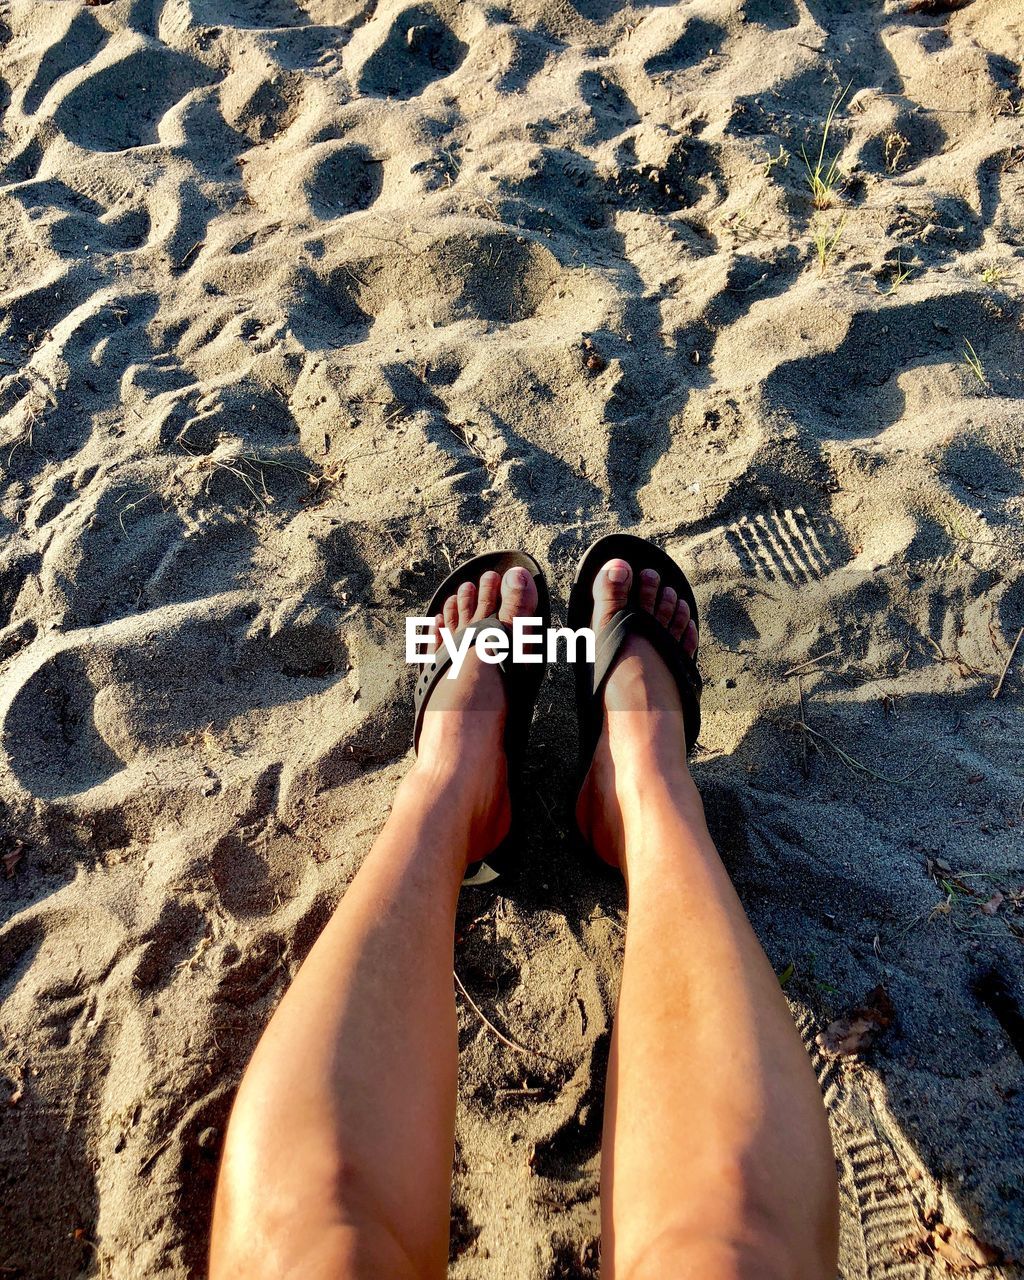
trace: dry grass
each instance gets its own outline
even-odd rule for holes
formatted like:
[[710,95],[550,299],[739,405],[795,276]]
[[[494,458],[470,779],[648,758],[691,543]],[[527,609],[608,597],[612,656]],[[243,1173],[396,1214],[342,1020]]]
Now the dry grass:
[[891,174],[895,174],[908,153],[910,145],[909,140],[902,134],[897,131],[893,130],[884,135],[884,160],[887,171]]

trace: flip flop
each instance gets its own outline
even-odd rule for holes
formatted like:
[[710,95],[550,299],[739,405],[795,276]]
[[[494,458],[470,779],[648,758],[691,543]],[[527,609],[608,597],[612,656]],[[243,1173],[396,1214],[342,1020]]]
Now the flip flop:
[[697,739],[701,724],[700,701],[703,686],[695,657],[687,656],[681,644],[639,604],[639,574],[648,567],[659,573],[662,586],[669,585],[688,606],[692,620],[699,630],[698,610],[692,587],[682,570],[663,550],[647,540],[628,534],[612,534],[593,542],[580,561],[570,593],[567,623],[572,630],[591,626],[594,608],[593,585],[600,570],[610,559],[624,559],[634,571],[627,606],[615,613],[595,635],[595,663],[575,663],[576,700],[579,721],[581,784],[588,774],[603,726],[604,712],[603,688],[614,662],[630,635],[644,636],[660,655],[675,680],[683,708],[686,749],[689,753]]
[[[523,784],[522,775],[534,707],[546,672],[546,663],[515,663],[509,658],[495,665],[505,685],[508,705],[504,734],[504,748],[507,756],[513,830],[516,826]],[[537,561],[527,554],[515,551],[494,551],[475,556],[457,567],[434,592],[424,616],[434,617],[442,612],[443,602],[467,582],[477,583],[484,571],[492,570],[503,576],[511,567],[525,568],[535,580],[538,601],[534,616],[541,618],[545,633],[550,623],[550,601],[545,577]],[[413,745],[417,749],[424,716],[430,696],[440,679],[446,678],[452,659],[443,643],[428,664],[424,665],[415,687],[415,721]],[[511,831],[500,847],[468,868],[462,884],[481,885],[496,879],[503,869],[512,835]],[[472,624],[478,631],[488,627],[497,627],[512,635],[496,613]],[[457,646],[466,628],[459,628],[452,636]]]

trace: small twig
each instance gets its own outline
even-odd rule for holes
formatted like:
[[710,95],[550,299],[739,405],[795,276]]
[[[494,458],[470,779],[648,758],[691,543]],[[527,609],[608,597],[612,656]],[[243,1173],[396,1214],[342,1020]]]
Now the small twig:
[[951,531],[951,535],[955,541],[963,544],[981,546],[992,546],[1011,551],[1017,552],[1019,548],[1015,545],[997,540],[985,540],[965,538]]
[[741,293],[749,292],[761,285],[768,277],[769,273],[765,272],[752,283],[746,286],[726,286],[726,292]]
[[138,1171],[139,1175],[143,1174],[153,1163],[171,1144],[171,1140],[169,1137],[151,1153],[140,1165]]
[[1012,646],[1001,673],[991,693],[991,698],[995,699],[999,697],[1003,687],[1004,682],[1024,633],[1024,627],[1021,627]]
[[804,721],[798,721],[794,727],[802,729],[805,734],[826,744],[833,750],[843,764],[852,772],[858,775],[867,776],[882,782],[898,785],[906,782],[923,768],[927,761],[925,760],[903,777],[897,778],[880,773],[849,754],[825,734],[811,727]]
[[559,824],[548,803],[542,792],[538,791],[537,795],[543,806],[551,824],[554,829],[559,829]]
[[560,1067],[565,1067],[565,1063],[554,1057],[541,1051],[527,1047],[513,1040],[500,1031],[487,1017],[472,998],[456,972],[453,970],[454,979],[457,987],[471,1008],[477,1015],[486,1027],[506,1046],[523,1055],[536,1057],[550,1062]]
[[192,246],[176,264],[174,264],[176,270],[181,270],[197,251],[205,245],[205,241],[201,240],[194,243]]
[[806,731],[806,723],[807,719],[802,681],[798,676],[800,724],[804,726],[804,731],[802,735],[802,759],[801,764],[803,776],[806,780],[809,776],[808,743],[808,735]]
[[828,653],[807,660],[795,666],[783,673],[783,678],[789,678],[800,673],[829,658],[840,654],[841,649],[838,647]]

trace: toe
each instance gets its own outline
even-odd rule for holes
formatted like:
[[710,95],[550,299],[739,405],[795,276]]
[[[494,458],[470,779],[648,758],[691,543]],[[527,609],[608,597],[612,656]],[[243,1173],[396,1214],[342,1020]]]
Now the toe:
[[480,578],[478,592],[478,597],[474,621],[480,621],[494,614],[498,606],[501,588],[501,576],[496,572],[492,570],[484,573]]
[[639,578],[639,600],[643,609],[650,613],[654,613],[656,604],[660,579],[657,571],[649,568],[642,571]]
[[673,619],[678,597],[674,589],[669,586],[664,586],[655,616],[663,626],[668,627]]
[[435,616],[432,622],[428,637],[427,649],[430,654],[434,654],[436,652],[440,642],[440,629],[444,622],[444,615],[440,613]]
[[681,597],[677,603],[674,616],[669,627],[670,633],[674,639],[680,640],[685,632],[690,617],[688,604]]
[[599,628],[605,624],[612,615],[627,605],[632,578],[632,571],[628,563],[621,559],[613,559],[606,563],[595,578],[593,592],[595,605],[594,614],[595,627]]
[[443,608],[443,619],[445,627],[453,634],[458,629],[459,609],[457,598],[453,595],[446,599]]
[[698,636],[696,626],[692,620],[688,624],[683,639],[683,648],[688,655],[693,656],[696,652],[698,645]]
[[458,626],[463,627],[469,625],[473,617],[477,599],[477,588],[473,582],[464,582],[459,587],[457,592],[458,610]]
[[532,574],[522,567],[515,567],[508,570],[501,581],[500,593],[501,603],[499,618],[504,624],[510,624],[515,617],[526,617],[535,616],[538,599],[537,586]]

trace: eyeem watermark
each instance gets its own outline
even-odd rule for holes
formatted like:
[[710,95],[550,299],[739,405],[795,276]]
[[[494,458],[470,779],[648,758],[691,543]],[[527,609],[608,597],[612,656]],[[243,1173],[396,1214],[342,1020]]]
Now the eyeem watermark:
[[[592,664],[595,659],[595,634],[591,628],[544,628],[540,618],[515,617],[511,626],[511,637],[506,629],[494,625],[481,628],[470,625],[462,632],[457,644],[454,634],[444,625],[439,630],[440,641],[452,657],[448,677],[456,679],[470,650],[474,648],[481,661],[495,665],[510,658],[513,663],[538,664],[542,662],[554,663],[558,661],[559,643],[565,642],[565,661],[572,663],[582,660]],[[431,663],[433,656],[427,649],[434,619],[427,617],[406,617],[406,662],[413,664]]]

